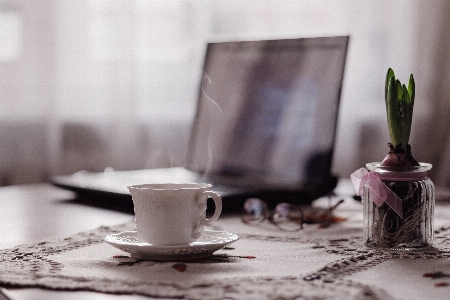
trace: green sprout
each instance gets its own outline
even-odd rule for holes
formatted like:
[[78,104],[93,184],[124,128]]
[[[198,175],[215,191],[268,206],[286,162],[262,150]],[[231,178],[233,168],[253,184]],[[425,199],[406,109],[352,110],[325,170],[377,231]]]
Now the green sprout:
[[389,68],[386,75],[385,92],[385,98],[389,133],[391,142],[394,148],[398,149],[409,147],[409,140],[411,128],[415,93],[415,84],[413,75],[411,74],[409,79],[408,88],[397,79],[395,77],[394,71],[390,68]]

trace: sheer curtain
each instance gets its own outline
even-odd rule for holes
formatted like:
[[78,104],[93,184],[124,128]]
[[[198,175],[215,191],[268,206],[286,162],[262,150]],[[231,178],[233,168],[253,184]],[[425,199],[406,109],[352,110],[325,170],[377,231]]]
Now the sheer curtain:
[[210,39],[241,38],[275,38],[349,34],[351,38],[343,89],[333,170],[339,176],[347,177],[352,171],[370,161],[379,161],[386,155],[388,138],[384,104],[384,76],[388,67],[392,67],[403,82],[412,72],[418,86],[411,142],[416,159],[435,164],[434,175],[439,183],[450,184],[446,170],[450,160],[450,143],[446,145],[449,124],[446,117],[450,108],[446,98],[449,59],[446,34],[450,6],[446,1],[406,0],[396,1],[320,0],[284,1],[262,0],[235,1],[153,0],[39,0],[0,0],[0,24],[10,24],[0,27],[0,37],[7,37],[17,44],[0,45],[0,184],[45,180],[49,175],[74,172],[81,169],[99,171],[109,166],[118,169],[126,169],[173,165],[182,165],[200,79],[205,42]]
[[[57,12],[55,20],[56,52],[57,57],[54,106],[55,110],[52,120],[56,138],[64,139],[53,143],[54,171],[66,173],[75,171],[79,168],[99,170],[107,166],[117,169],[130,169],[156,166],[151,161],[155,151],[178,156],[178,162],[168,159],[167,164],[182,164],[182,150],[187,138],[181,138],[182,147],[166,144],[171,142],[170,137],[180,139],[180,129],[187,135],[188,125],[194,112],[196,79],[199,72],[198,53],[200,49],[199,36],[203,35],[201,15],[194,4],[189,1],[105,1],[84,0],[80,2],[68,1],[55,1],[54,5]],[[84,140],[84,133],[98,133],[99,146]],[[76,146],[91,143],[91,149]],[[65,142],[73,146],[66,152]],[[159,127],[163,135],[154,134]],[[65,128],[73,131],[61,132]],[[169,137],[169,141],[164,141],[163,137]],[[85,156],[90,149],[91,156]],[[63,146],[63,152],[58,146]]]
[[418,43],[420,67],[421,74],[423,74],[423,86],[424,92],[422,101],[427,102],[429,115],[428,122],[424,124],[420,131],[420,135],[417,141],[422,147],[422,155],[425,159],[433,164],[434,171],[433,176],[435,184],[450,187],[450,84],[450,54],[448,49],[450,48],[450,40],[448,34],[450,27],[450,21],[448,17],[450,10],[450,2],[446,1],[437,1],[431,6],[426,3],[422,3],[420,18],[420,43]]

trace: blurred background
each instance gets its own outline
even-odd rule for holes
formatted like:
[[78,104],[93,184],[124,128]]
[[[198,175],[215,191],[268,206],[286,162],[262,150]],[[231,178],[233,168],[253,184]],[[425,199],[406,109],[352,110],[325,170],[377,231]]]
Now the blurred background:
[[206,41],[234,37],[253,39],[339,35],[351,35],[339,118],[337,142],[333,162],[333,172],[344,178],[367,162],[380,161],[387,154],[389,141],[384,104],[384,82],[387,69],[391,66],[402,83],[407,81],[412,72],[416,81],[416,100],[411,142],[416,160],[433,163],[433,182],[442,185],[450,185],[449,97],[450,87],[450,39],[448,34],[450,27],[450,2],[443,0],[386,0],[370,1],[348,0],[246,0],[240,1],[174,0],[0,0],[0,185],[45,181],[52,175],[69,174],[79,170],[102,171],[107,167],[122,170],[183,165],[192,121],[194,116]]

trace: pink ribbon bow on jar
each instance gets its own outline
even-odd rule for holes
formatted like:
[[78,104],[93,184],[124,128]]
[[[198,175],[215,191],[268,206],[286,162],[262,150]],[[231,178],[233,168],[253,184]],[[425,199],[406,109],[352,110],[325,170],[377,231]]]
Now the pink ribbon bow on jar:
[[361,168],[351,174],[350,178],[354,189],[357,195],[359,196],[363,193],[363,189],[366,183],[370,193],[372,197],[371,198],[378,208],[385,202],[397,213],[400,218],[403,218],[403,209],[402,200],[388,187],[383,183],[381,179],[379,174],[375,172],[370,172],[364,168]]

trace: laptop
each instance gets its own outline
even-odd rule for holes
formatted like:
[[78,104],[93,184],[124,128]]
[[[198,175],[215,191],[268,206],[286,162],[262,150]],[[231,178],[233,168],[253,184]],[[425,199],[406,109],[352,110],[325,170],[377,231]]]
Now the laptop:
[[336,133],[336,128],[349,36],[326,37],[270,40],[256,40],[213,42],[207,43],[202,76],[200,83],[196,116],[193,122],[185,167],[137,170],[131,171],[79,172],[71,175],[57,176],[50,179],[54,185],[77,192],[82,198],[99,199],[106,205],[115,201],[127,206],[132,199],[126,186],[144,183],[168,183],[205,182],[213,184],[213,189],[223,196],[223,210],[240,210],[245,199],[253,197],[262,198],[272,206],[280,202],[305,204],[332,191],[336,185],[337,180],[331,173],[331,169]]

